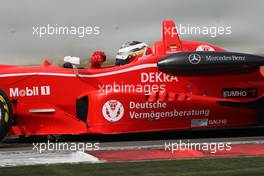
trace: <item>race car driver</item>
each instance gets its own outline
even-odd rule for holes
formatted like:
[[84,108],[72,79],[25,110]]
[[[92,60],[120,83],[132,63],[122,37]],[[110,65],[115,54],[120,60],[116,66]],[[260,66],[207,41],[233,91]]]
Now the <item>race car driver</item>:
[[[136,60],[140,60],[145,58],[148,55],[152,54],[152,51],[150,47],[146,44],[142,42],[134,41],[130,42],[128,42],[124,43],[118,51],[116,58],[115,66],[116,65],[124,65]],[[102,51],[95,51],[92,55],[90,59],[92,68],[101,68],[102,63],[106,60],[106,56],[104,52]]]
[[117,55],[116,56],[116,65],[124,65],[129,63],[135,60],[139,60],[144,59],[147,55],[152,54],[152,51],[150,47],[146,44],[142,42],[134,41],[130,42],[128,42],[124,43],[118,51]]

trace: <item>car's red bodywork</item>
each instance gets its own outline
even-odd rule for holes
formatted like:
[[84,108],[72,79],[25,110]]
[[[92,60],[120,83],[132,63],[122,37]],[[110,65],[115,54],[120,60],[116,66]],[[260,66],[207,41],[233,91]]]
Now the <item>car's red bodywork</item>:
[[[242,108],[230,106],[224,106],[218,103],[228,101],[242,103],[258,101],[263,96],[264,84],[263,74],[264,70],[260,68],[246,73],[191,76],[180,76],[161,72],[157,67],[157,61],[171,53],[196,51],[199,46],[211,47],[216,51],[225,51],[219,47],[201,42],[180,41],[177,35],[172,35],[174,28],[166,33],[166,29],[175,25],[172,21],[163,21],[163,40],[154,44],[153,53],[145,58],[122,66],[105,67],[96,69],[69,69],[50,64],[46,62],[40,66],[14,66],[0,65],[0,88],[5,91],[11,101],[14,115],[14,121],[9,133],[11,135],[38,135],[61,134],[90,134],[94,133],[107,134],[172,130],[199,128],[232,127],[239,127],[260,125],[259,112],[257,108],[246,107]],[[122,91],[117,90],[124,85],[137,87],[138,91],[128,91],[128,87]],[[222,92],[227,88],[227,94],[237,94],[224,97]],[[112,92],[110,86],[116,86],[116,90]],[[140,93],[141,88],[149,91]],[[243,92],[248,95],[243,96]]]

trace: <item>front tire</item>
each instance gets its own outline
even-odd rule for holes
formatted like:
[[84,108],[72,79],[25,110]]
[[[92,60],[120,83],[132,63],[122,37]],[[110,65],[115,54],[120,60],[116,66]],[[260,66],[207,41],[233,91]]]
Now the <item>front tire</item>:
[[0,89],[0,141],[5,137],[8,132],[11,125],[13,119],[13,115],[12,108],[10,101],[9,101],[7,96],[5,92],[4,91]]

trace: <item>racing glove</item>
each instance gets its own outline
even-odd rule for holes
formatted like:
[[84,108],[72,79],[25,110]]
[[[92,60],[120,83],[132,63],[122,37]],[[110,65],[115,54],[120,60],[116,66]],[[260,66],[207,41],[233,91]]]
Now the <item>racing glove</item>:
[[106,59],[106,56],[104,52],[102,51],[95,51],[92,55],[90,59],[91,59],[91,67],[94,68],[100,68],[102,64]]

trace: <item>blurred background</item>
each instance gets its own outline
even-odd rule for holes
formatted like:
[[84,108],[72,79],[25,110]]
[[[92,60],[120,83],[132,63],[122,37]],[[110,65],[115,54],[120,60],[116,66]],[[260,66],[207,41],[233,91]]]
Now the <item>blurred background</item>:
[[[136,40],[145,42],[152,46],[154,41],[160,40],[161,36],[161,24],[164,19],[173,19],[176,24],[198,26],[231,26],[232,35],[218,35],[214,38],[207,35],[181,35],[182,40],[193,40],[209,42],[231,51],[260,54],[264,54],[264,14],[263,9],[264,5],[264,1],[258,0],[180,0],[164,0],[160,1],[146,0],[78,0],[74,1],[54,0],[4,0],[0,0],[0,63],[5,64],[27,65],[37,64],[41,63],[44,59],[48,58],[54,61],[62,60],[64,56],[68,55],[81,57],[83,59],[88,59],[94,50],[104,50],[109,59],[114,59],[117,51],[124,42]],[[77,36],[67,35],[58,35],[39,37],[33,34],[32,26],[46,26],[47,24],[65,26],[100,26],[100,35],[91,35],[81,38]]]

